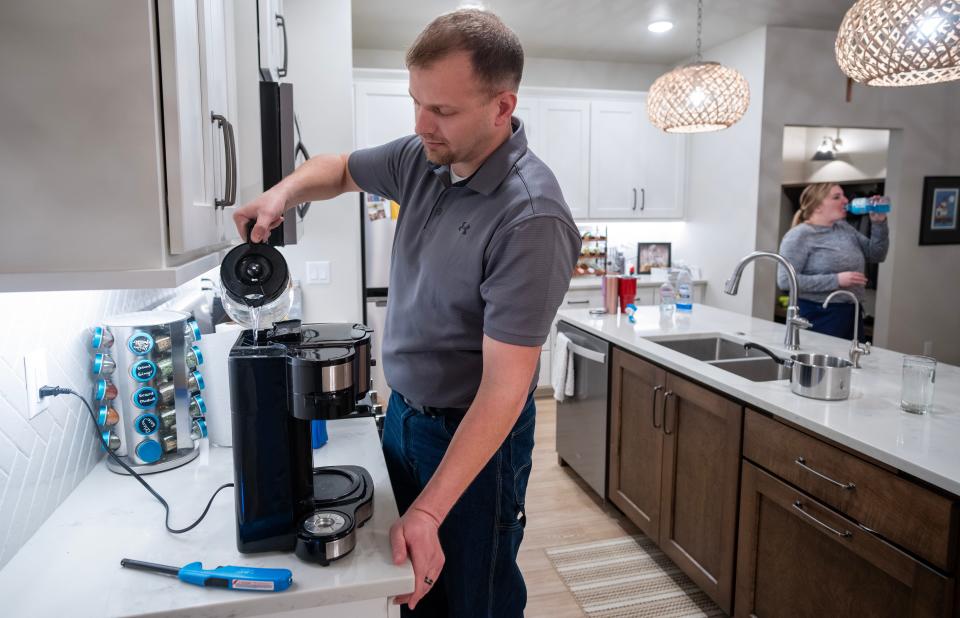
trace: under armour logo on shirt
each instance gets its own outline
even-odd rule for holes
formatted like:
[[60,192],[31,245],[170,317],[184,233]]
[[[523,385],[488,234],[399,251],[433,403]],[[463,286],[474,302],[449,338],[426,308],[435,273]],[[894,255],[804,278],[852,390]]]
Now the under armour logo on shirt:
[[465,221],[458,228],[461,234],[466,235],[470,227],[470,224]]

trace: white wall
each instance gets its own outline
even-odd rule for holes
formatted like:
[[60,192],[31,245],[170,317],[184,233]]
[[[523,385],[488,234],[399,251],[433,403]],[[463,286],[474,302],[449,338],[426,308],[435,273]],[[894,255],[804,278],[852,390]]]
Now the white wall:
[[[585,61],[559,59],[526,57],[522,82],[523,86],[604,89],[646,91],[656,78],[670,68],[666,65],[652,64]],[[405,70],[404,51],[394,50],[353,49],[353,66],[357,68],[396,69]]]
[[840,134],[843,145],[836,160],[828,161],[811,161],[824,136],[836,137],[838,130],[834,127],[805,127],[789,126],[784,128],[783,143],[783,184],[797,184],[882,179],[886,177],[886,163],[889,144],[889,131],[883,130],[840,128]]
[[723,131],[691,135],[690,150],[686,245],[680,245],[689,262],[702,266],[703,277],[708,281],[704,303],[748,315],[751,310],[754,269],[770,265],[759,263],[749,266],[742,277],[739,295],[730,296],[723,293],[723,284],[740,258],[754,250],[756,223],[756,209],[759,177],[762,112],[764,107],[764,50],[768,43],[765,29],[758,29],[724,44],[704,51],[704,59],[718,61],[740,71],[749,83],[751,100],[747,112],[738,123]]
[[[353,130],[351,16],[350,0],[285,0],[289,45],[288,81],[294,84],[294,101],[305,143],[312,154],[350,152],[353,148]],[[352,193],[328,201],[314,203],[304,222],[304,233],[298,245],[281,249],[294,277],[301,280],[303,293],[303,320],[308,321],[361,321],[359,195]],[[314,261],[330,261],[331,280],[329,284],[306,284],[305,262]]]
[[[76,397],[65,395],[52,399],[49,409],[29,419],[24,372],[24,356],[29,352],[45,348],[50,384],[68,387],[88,397],[93,385],[88,328],[115,314],[150,309],[178,295],[199,290],[199,281],[195,280],[177,289],[10,293],[0,294],[0,567],[6,564],[102,457],[88,412]],[[157,519],[143,524],[162,527],[161,512],[158,507]],[[142,499],[153,500],[145,491]],[[117,482],[132,482],[119,476]]]
[[[851,103],[845,102],[845,76],[838,70],[833,50],[835,32],[769,27],[767,37],[759,197],[758,202],[756,248],[776,250],[782,173],[783,130],[786,125],[839,126],[891,129],[886,188],[893,202],[890,252],[879,270],[876,335],[877,344],[907,353],[920,353],[925,341],[933,341],[933,354],[945,362],[960,363],[960,288],[953,284],[957,279],[956,266],[960,261],[960,245],[918,246],[923,176],[957,175],[960,169],[956,140],[957,84],[947,84],[902,88],[873,88],[855,85]],[[770,272],[755,281],[753,314],[762,317],[772,316],[774,274]]]

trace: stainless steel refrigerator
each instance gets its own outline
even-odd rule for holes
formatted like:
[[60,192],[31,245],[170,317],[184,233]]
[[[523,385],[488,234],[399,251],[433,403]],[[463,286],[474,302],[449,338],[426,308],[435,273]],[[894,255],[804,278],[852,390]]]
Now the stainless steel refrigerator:
[[364,296],[364,322],[374,330],[372,345],[372,357],[377,362],[372,368],[373,387],[384,402],[390,397],[390,391],[384,376],[382,362],[382,343],[384,338],[389,296],[390,265],[399,207],[397,203],[377,195],[366,193],[360,193],[362,239],[362,272]]

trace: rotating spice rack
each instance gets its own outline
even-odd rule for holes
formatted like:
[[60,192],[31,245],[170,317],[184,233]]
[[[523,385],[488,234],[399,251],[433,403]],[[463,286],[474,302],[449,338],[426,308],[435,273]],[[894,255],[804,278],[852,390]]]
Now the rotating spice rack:
[[[205,403],[201,394],[205,386],[200,369],[203,363],[202,352],[196,342],[202,338],[197,322],[187,313],[175,311],[150,311],[114,315],[91,329],[92,370],[95,377],[93,396],[98,413],[98,423],[104,442],[128,465],[138,473],[158,472],[181,466],[199,455],[199,440],[206,437]],[[107,458],[107,467],[116,473],[127,473],[111,458]]]

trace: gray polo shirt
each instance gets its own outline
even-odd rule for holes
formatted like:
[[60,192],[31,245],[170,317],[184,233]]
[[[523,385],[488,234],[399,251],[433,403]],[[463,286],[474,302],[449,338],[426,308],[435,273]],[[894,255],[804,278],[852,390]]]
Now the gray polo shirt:
[[[514,117],[512,136],[490,155],[470,179],[452,186],[448,167],[429,163],[419,137],[411,136],[350,154],[348,165],[351,176],[364,191],[390,198],[401,205],[393,246],[385,331],[382,335],[383,367],[388,384],[416,404],[441,407],[468,407],[476,395],[482,375],[482,335],[510,344],[539,347],[546,339],[557,310],[567,290],[582,242],[553,172],[528,149],[521,122]],[[536,387],[536,372],[530,390]]]

